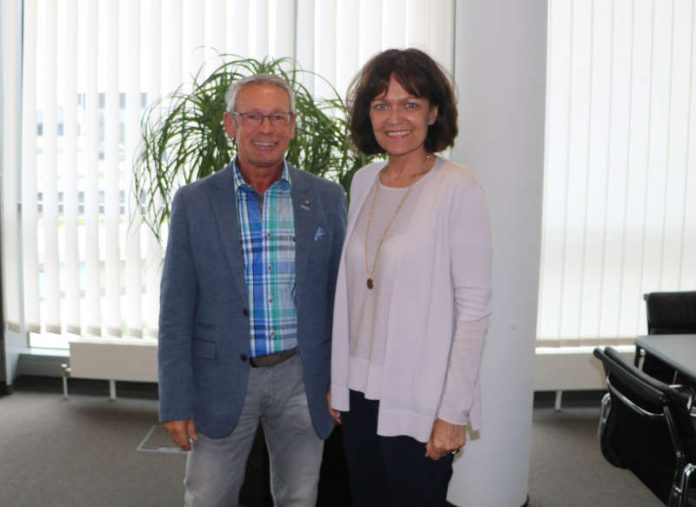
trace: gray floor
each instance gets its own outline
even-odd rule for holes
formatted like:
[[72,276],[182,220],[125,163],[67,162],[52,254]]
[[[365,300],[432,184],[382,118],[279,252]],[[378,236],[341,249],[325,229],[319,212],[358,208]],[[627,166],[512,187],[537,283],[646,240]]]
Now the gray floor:
[[106,395],[73,394],[66,402],[58,392],[18,389],[13,395],[0,398],[0,507],[79,506],[173,506],[182,504],[184,457],[179,455],[135,451],[157,420],[157,402],[152,399],[120,399],[112,403]]
[[594,407],[590,408],[569,407],[558,412],[550,408],[538,408],[534,410],[532,450],[529,487],[530,507],[591,507],[614,506],[647,507],[663,505],[631,472],[614,467],[604,460],[599,449],[596,433],[599,409]]
[[[65,506],[181,506],[184,457],[177,454],[142,452],[137,450],[157,420],[157,405],[153,392],[131,396],[122,389],[117,403],[109,401],[106,387],[96,386],[104,391],[94,394],[94,388],[73,391],[69,400],[62,400],[57,382],[20,382],[14,395],[0,398],[0,507]],[[533,445],[530,474],[530,507],[580,506],[658,506],[660,502],[628,472],[614,468],[603,460],[597,446],[595,432],[598,410],[594,408],[567,408],[560,412],[547,408],[537,408],[534,414]]]

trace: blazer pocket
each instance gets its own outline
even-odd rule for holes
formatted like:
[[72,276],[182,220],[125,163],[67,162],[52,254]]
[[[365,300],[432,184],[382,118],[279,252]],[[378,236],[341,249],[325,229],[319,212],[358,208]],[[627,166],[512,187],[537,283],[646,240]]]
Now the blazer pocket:
[[197,357],[208,359],[215,359],[217,355],[217,347],[215,343],[207,340],[194,339],[192,344],[193,350],[193,355]]
[[215,339],[217,335],[218,327],[217,325],[210,324],[199,322],[195,324],[194,334],[194,338],[211,339]]
[[312,250],[317,250],[322,251],[331,247],[332,243],[330,240],[329,235],[326,233],[318,239],[314,240],[311,244]]

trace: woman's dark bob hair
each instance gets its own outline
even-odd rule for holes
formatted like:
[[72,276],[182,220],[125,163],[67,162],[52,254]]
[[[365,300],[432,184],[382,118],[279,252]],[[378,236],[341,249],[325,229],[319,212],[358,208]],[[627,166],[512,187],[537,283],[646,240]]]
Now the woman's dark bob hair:
[[438,113],[435,123],[429,127],[425,143],[425,150],[431,153],[439,152],[452,145],[458,133],[456,99],[452,83],[440,65],[424,52],[414,48],[404,50],[390,49],[380,53],[369,60],[354,79],[348,90],[349,124],[351,141],[358,150],[367,155],[384,153],[384,149],[378,144],[373,131],[369,114],[372,101],[379,95],[387,91],[392,74],[405,90],[417,97],[428,99],[431,105],[438,107]]

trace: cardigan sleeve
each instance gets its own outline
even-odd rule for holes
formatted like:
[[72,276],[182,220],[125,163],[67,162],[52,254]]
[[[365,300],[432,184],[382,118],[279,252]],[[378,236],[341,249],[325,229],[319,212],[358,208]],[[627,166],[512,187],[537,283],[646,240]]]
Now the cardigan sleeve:
[[479,384],[479,372],[484,341],[490,320],[492,245],[487,205],[482,190],[473,177],[471,182],[454,188],[449,210],[449,231],[450,265],[454,294],[455,318],[452,343],[444,388],[437,417],[452,424],[464,424],[471,422],[473,426],[478,426],[478,415],[472,417],[471,410],[478,410]]

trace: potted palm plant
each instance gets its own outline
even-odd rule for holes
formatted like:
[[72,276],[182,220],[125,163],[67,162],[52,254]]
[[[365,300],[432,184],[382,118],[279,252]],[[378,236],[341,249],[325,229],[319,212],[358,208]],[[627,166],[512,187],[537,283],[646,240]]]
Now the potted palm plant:
[[346,118],[346,105],[333,86],[328,86],[333,96],[326,98],[315,98],[303,83],[303,78],[317,78],[316,74],[301,69],[289,58],[259,60],[221,54],[222,63],[207,76],[203,76],[201,71],[195,76],[190,92],[182,88],[148,106],[142,121],[142,144],[134,164],[135,194],[145,221],[159,240],[161,228],[169,219],[172,193],[181,185],[197,180],[225,167],[235,155],[235,147],[225,134],[222,119],[226,106],[224,97],[230,83],[245,76],[264,73],[275,74],[285,79],[295,92],[298,121],[295,137],[288,148],[287,158],[291,163],[312,173],[338,182],[347,190],[354,172],[367,162],[368,158],[353,151],[349,145]]

